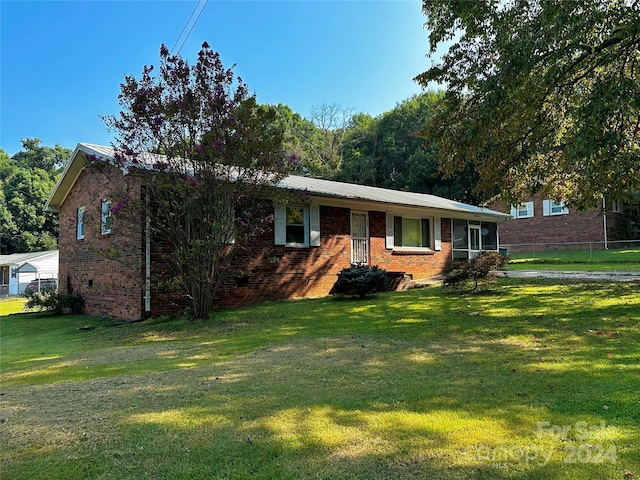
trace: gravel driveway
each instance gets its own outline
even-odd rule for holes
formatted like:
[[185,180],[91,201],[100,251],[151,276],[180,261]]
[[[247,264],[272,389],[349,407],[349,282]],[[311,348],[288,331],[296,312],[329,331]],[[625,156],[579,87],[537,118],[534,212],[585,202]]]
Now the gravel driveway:
[[621,271],[599,272],[573,271],[541,270],[537,271],[526,271],[504,271],[496,272],[497,276],[513,278],[544,278],[567,279],[585,280],[606,281],[640,281],[640,272],[629,272]]

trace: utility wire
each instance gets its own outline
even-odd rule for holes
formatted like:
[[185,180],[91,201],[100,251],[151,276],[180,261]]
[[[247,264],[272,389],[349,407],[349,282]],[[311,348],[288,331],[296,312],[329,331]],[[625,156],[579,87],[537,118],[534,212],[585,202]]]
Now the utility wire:
[[[197,23],[209,0],[204,0],[201,8],[197,16],[193,22],[188,32],[184,38],[179,48],[175,54],[178,55],[189,37],[193,29]],[[171,54],[172,53],[190,22],[194,14],[200,5],[201,1],[202,0],[198,0],[188,19],[178,37],[171,50]]]
[[178,37],[175,42],[170,51],[170,53],[172,53],[179,41],[190,22],[197,8],[200,3],[200,0],[198,0],[187,21],[183,27]]

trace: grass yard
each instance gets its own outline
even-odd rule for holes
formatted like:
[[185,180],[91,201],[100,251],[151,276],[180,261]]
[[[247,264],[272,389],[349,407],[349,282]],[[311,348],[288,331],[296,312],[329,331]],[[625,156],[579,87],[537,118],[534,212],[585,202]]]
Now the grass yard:
[[639,283],[561,283],[503,279],[490,291],[456,297],[438,287],[381,295],[368,301],[324,299],[272,303],[223,312],[207,323],[194,323],[178,318],[114,325],[112,321],[83,316],[54,317],[32,314],[0,316],[1,354],[0,420],[1,476],[8,479],[475,479],[621,479],[640,476],[640,287]]
[[534,258],[533,252],[509,252],[510,261],[507,269],[514,270],[545,270],[543,269],[574,271],[629,271],[640,272],[640,248],[628,248],[626,249],[595,250],[570,250],[536,251]]

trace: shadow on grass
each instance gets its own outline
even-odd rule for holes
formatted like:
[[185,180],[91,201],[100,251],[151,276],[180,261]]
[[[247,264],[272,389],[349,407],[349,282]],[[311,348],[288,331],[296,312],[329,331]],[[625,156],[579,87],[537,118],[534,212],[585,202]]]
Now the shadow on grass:
[[[57,478],[51,466],[70,456],[74,473],[89,468],[89,476],[147,478],[612,478],[639,467],[640,445],[637,377],[640,369],[637,291],[630,285],[523,283],[501,282],[500,295],[450,296],[442,289],[428,289],[358,301],[320,300],[272,304],[226,312],[210,323],[193,328],[181,321],[159,320],[142,325],[74,334],[100,347],[41,364],[54,370],[40,374],[40,387],[15,381],[7,399],[7,421],[0,426],[8,435],[9,473],[42,471],[40,478]],[[617,460],[596,462],[600,446],[616,446]],[[564,437],[540,430],[539,424],[571,428]],[[580,436],[577,422],[604,429]],[[583,456],[568,464],[566,458],[579,451]]]

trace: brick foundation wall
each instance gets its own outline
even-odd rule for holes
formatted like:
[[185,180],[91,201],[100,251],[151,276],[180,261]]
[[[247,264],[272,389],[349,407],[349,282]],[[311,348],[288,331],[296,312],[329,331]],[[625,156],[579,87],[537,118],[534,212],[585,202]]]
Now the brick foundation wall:
[[[101,210],[101,202],[115,186],[112,182],[124,177],[120,175],[106,175],[96,171],[84,169],[60,208],[60,227],[59,245],[60,259],[59,282],[60,290],[66,292],[70,290],[84,298],[84,312],[91,315],[115,317],[127,320],[139,319],[142,315],[141,306],[142,293],[141,282],[142,238],[139,226],[130,229],[114,220],[111,234],[102,235],[100,230]],[[85,235],[83,240],[76,239],[77,209],[83,205],[85,209]],[[108,259],[109,253],[116,259]],[[135,180],[128,177],[127,181]]]

